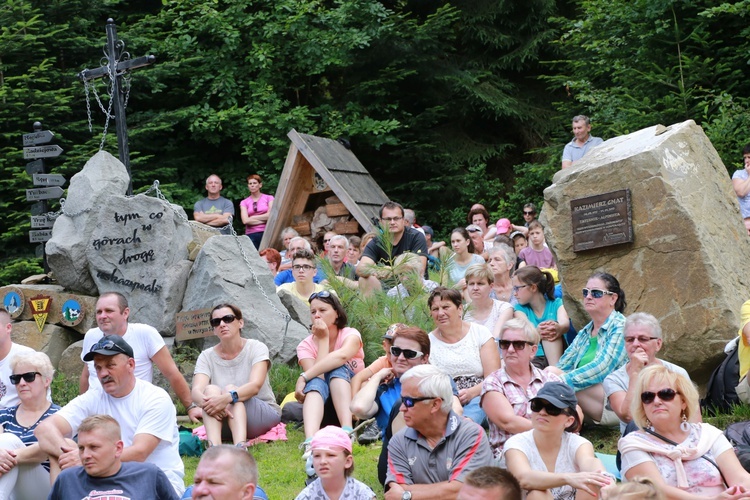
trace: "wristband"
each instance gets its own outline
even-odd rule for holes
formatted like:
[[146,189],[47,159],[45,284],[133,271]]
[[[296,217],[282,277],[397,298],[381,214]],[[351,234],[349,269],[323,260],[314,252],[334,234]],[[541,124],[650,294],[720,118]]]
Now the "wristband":
[[199,408],[197,404],[194,402],[192,402],[186,409],[188,412],[193,409],[195,408]]
[[300,377],[303,378],[303,379],[306,383],[309,382],[308,378],[306,376],[304,371],[300,373]]

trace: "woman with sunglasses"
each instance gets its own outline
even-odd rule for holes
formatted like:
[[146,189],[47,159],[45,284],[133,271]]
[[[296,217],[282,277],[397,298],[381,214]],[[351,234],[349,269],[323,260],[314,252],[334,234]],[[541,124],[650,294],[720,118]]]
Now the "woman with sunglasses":
[[631,404],[631,413],[635,422],[642,430],[632,432],[620,440],[618,447],[622,455],[622,474],[629,479],[639,476],[650,477],[669,499],[719,498],[723,499],[750,498],[750,475],[744,469],[737,458],[732,446],[720,430],[706,423],[689,423],[698,406],[699,393],[688,379],[662,365],[654,365],[642,370],[635,387],[638,396]]
[[0,498],[36,499],[46,498],[51,489],[48,457],[40,449],[34,434],[36,427],[44,420],[58,411],[61,407],[51,403],[46,397],[55,371],[47,355],[40,352],[31,352],[17,355],[10,360],[11,371],[10,382],[17,390],[20,402],[18,406],[0,409],[0,471]]
[[559,382],[560,378],[556,375],[542,370],[533,365],[532,360],[535,356],[540,340],[538,332],[526,319],[514,318],[505,323],[499,333],[499,344],[503,362],[502,367],[485,378],[482,389],[481,405],[487,416],[489,423],[489,440],[497,465],[506,468],[506,462],[503,452],[505,442],[513,435],[530,430],[532,426],[530,415],[529,402],[539,391],[545,383],[553,381]]
[[557,364],[564,350],[564,342],[562,336],[569,330],[569,319],[561,298],[555,298],[555,283],[552,274],[535,266],[526,266],[517,270],[512,279],[513,287],[513,293],[519,302],[514,306],[515,312],[515,317],[527,319],[537,329],[542,340],[540,348],[537,352],[534,363],[541,368]]
[[532,430],[513,435],[505,444],[507,468],[518,480],[522,488],[527,491],[527,499],[552,498],[556,500],[597,499],[601,488],[615,483],[615,478],[606,472],[600,460],[596,458],[592,444],[573,432],[580,424],[576,409],[577,401],[573,389],[561,382],[547,382],[530,402]]
[[250,196],[240,202],[241,217],[242,221],[245,225],[245,233],[251,240],[257,250],[259,248],[273,204],[274,197],[270,195],[261,193],[262,183],[261,177],[255,173],[247,177],[247,184]]
[[494,279],[493,273],[489,265],[483,263],[470,266],[467,270],[465,276],[467,287],[466,292],[471,301],[464,318],[467,321],[479,324],[489,329],[497,339],[501,327],[505,322],[513,317],[513,307],[507,302],[491,298],[492,286]]
[[244,325],[241,309],[231,304],[220,304],[212,309],[210,323],[219,341],[217,345],[201,352],[196,362],[192,391],[193,400],[203,411],[203,421],[209,443],[213,445],[222,444],[222,438],[230,438],[236,446],[244,446],[247,440],[265,433],[279,423],[281,412],[269,383],[268,374],[271,364],[268,347],[258,340],[243,338],[240,331]]
[[463,306],[459,290],[439,287],[432,291],[427,301],[436,327],[429,335],[431,343],[431,363],[439,368],[453,379],[459,390],[459,398],[464,408],[463,415],[480,424],[485,420],[485,413],[479,405],[483,379],[500,367],[500,357],[493,335],[486,327],[462,320]]
[[310,457],[310,442],[314,434],[319,430],[324,414],[325,403],[330,398],[333,403],[340,426],[347,432],[352,433],[352,414],[350,407],[352,397],[350,382],[353,376],[364,368],[364,355],[361,335],[357,330],[346,326],[348,319],[345,311],[338,298],[330,292],[323,291],[312,294],[309,298],[311,316],[313,321],[311,335],[302,340],[297,348],[298,361],[302,371],[296,383],[295,394],[298,401],[303,404],[303,418],[305,435],[303,459]]
[[557,365],[544,368],[559,375],[563,381],[575,390],[577,398],[585,416],[598,424],[609,426],[618,425],[619,419],[615,412],[605,407],[606,396],[602,383],[608,375],[622,366],[627,362],[624,338],[624,328],[625,318],[623,314],[626,306],[625,294],[616,278],[610,274],[599,272],[591,276],[582,292],[585,310],[593,320],[580,330],[573,342],[565,351]]

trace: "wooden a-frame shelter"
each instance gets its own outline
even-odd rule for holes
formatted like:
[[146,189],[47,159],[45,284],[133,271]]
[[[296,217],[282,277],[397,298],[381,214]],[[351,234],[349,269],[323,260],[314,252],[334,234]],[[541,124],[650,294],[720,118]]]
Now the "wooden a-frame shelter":
[[[389,199],[352,151],[339,141],[299,133],[293,129],[288,133],[291,143],[275,196],[274,202],[260,247],[261,249],[272,247],[281,248],[280,236],[283,229],[289,226],[294,227],[303,235],[306,222],[305,216],[325,205],[328,216],[343,216],[350,215],[353,220],[336,224],[335,231],[340,234],[359,234],[376,230],[380,206]],[[340,204],[325,204],[333,195],[339,198]]]

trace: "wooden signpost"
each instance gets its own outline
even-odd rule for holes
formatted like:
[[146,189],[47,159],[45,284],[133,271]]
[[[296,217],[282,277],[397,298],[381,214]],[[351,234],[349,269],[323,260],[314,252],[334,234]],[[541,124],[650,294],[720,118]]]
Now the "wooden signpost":
[[62,175],[46,173],[44,159],[58,157],[64,150],[58,145],[46,144],[54,139],[54,133],[48,130],[42,130],[41,122],[34,122],[33,127],[34,132],[22,135],[23,151],[24,159],[34,160],[26,164],[26,171],[32,178],[35,188],[26,190],[26,201],[35,201],[31,208],[31,229],[28,240],[32,243],[42,243],[35,249],[35,254],[42,257],[45,271],[49,271],[43,244],[51,238],[52,232],[51,227],[55,221],[44,215],[50,210],[46,200],[60,199],[64,192],[61,186],[65,184],[66,180]]

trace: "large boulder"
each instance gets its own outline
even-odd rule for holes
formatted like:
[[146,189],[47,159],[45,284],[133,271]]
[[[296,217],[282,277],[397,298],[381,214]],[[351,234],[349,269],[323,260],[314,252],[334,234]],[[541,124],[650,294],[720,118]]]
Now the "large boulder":
[[14,342],[34,349],[34,350],[43,352],[48,355],[54,367],[57,367],[64,351],[74,342],[80,338],[80,335],[70,329],[49,323],[45,324],[40,332],[35,321],[21,321],[13,324],[12,329],[12,337]]
[[[275,292],[273,277],[266,264],[248,238],[240,236],[220,235],[207,239],[194,263],[188,282],[182,306],[183,311],[211,308],[220,303],[233,303],[243,311],[244,326],[242,332],[243,337],[258,339],[267,345],[273,360],[287,362],[295,357],[297,344],[310,332],[296,321],[284,319],[288,314]],[[204,338],[203,348],[216,344],[216,337]],[[245,262],[240,250],[240,244],[250,264]]]
[[83,340],[76,341],[64,350],[57,365],[57,373],[62,374],[64,378],[70,381],[79,381],[84,365],[81,356],[83,345]]
[[86,250],[89,271],[100,293],[112,291],[123,293],[128,299],[131,311],[131,320],[151,325],[165,336],[174,335],[174,315],[179,312],[191,264],[188,260],[188,244],[192,239],[192,231],[182,208],[159,199],[142,194],[133,197],[111,196],[102,200],[95,229],[91,235]]
[[[544,191],[545,201],[541,218],[548,244],[556,256],[565,294],[565,305],[577,327],[581,327],[589,320],[582,306],[580,291],[589,275],[599,269],[618,277],[628,301],[626,313],[649,312],[661,320],[665,341],[660,356],[684,367],[701,382],[715,365],[726,341],[737,335],[740,308],[750,288],[750,273],[746,272],[750,257],[750,246],[727,170],[703,130],[691,120],[665,128],[660,125],[606,141],[568,169],[557,172],[553,185]],[[573,252],[571,200],[630,188],[634,242]]]
[[59,284],[70,290],[92,295],[97,295],[97,288],[89,270],[85,256],[90,237],[97,225],[98,214],[104,200],[114,195],[125,195],[129,181],[126,169],[122,163],[110,154],[101,150],[87,162],[81,171],[72,177],[65,201],[65,214],[58,217],[53,227],[52,237],[46,244],[45,249],[49,266],[55,278]]

